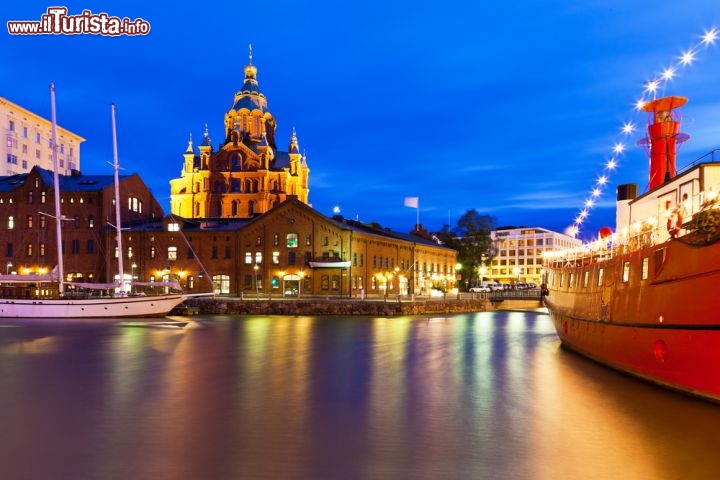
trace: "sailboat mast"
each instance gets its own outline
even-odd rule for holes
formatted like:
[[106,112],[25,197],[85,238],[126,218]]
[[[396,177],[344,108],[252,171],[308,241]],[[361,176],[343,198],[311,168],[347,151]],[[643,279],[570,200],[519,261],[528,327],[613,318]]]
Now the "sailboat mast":
[[60,187],[57,148],[56,120],[55,91],[54,82],[50,84],[51,108],[51,146],[53,165],[54,202],[55,206],[56,234],[57,268],[59,282],[58,283],[59,295],[64,294],[64,271],[62,241],[62,222],[60,198]]
[[114,102],[111,106],[112,120],[113,159],[114,177],[115,211],[116,216],[115,221],[116,234],[118,250],[118,273],[120,288],[120,294],[125,293],[124,286],[123,257],[122,237],[121,228],[121,211],[119,185],[119,169],[117,145],[116,127],[115,112],[116,108]]

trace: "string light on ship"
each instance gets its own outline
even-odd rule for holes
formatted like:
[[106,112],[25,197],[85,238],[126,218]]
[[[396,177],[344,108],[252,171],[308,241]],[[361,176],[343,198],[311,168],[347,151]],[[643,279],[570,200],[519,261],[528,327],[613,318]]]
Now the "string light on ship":
[[[720,36],[720,31],[717,27],[713,27],[702,35],[697,43],[681,53],[676,62],[651,78],[651,80],[644,82],[642,95],[634,104],[634,112],[641,111],[643,106],[649,101],[656,99],[659,92],[664,94],[667,84],[672,80],[685,68],[691,65],[696,61],[701,50],[714,45]],[[619,141],[612,148],[612,155],[603,167],[603,171],[596,181],[572,225],[566,229],[566,233],[574,237],[578,236],[582,226],[589,216],[591,211],[597,204],[603,193],[611,175],[617,168],[619,159],[626,149],[626,145],[623,141]],[[637,129],[637,125],[631,121],[626,121],[619,130],[623,137],[630,137]]]

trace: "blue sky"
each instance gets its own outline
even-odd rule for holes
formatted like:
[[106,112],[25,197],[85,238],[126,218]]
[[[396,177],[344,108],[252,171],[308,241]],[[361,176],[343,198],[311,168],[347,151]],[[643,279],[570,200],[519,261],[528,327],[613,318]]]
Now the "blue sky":
[[[612,155],[613,145],[623,140],[628,147],[580,233],[589,238],[603,225],[614,225],[614,193],[617,183],[638,183],[642,192],[647,184],[647,156],[634,142],[643,136],[645,117],[633,109],[646,83],[675,63],[685,50],[699,43],[704,32],[720,24],[720,10],[716,2],[689,0],[682,2],[610,0],[587,1],[433,2],[289,2],[282,0],[273,2],[213,2],[157,6],[149,2],[70,2],[62,4],[73,15],[83,10],[150,22],[152,32],[145,36],[47,35],[23,36],[0,33],[3,56],[0,95],[49,118],[48,83],[56,83],[59,124],[88,139],[80,148],[83,173],[108,173],[111,148],[109,103],[117,103],[120,161],[125,173],[139,173],[169,213],[169,179],[179,177],[189,133],[200,139],[206,122],[215,146],[223,140],[223,118],[241,84],[251,42],[259,84],[278,123],[277,142],[285,150],[294,126],[310,167],[310,202],[328,216],[337,205],[345,216],[409,232],[415,221],[415,210],[403,206],[404,197],[420,198],[420,222],[435,231],[472,208],[497,218],[497,225],[541,226],[561,231],[572,224]],[[692,139],[680,148],[679,167],[720,145],[720,45],[696,49],[696,59],[664,86],[665,93],[688,96],[683,129]],[[12,0],[3,7],[4,20],[38,20],[52,4]],[[639,124],[640,130],[626,137],[619,131],[628,120]]]

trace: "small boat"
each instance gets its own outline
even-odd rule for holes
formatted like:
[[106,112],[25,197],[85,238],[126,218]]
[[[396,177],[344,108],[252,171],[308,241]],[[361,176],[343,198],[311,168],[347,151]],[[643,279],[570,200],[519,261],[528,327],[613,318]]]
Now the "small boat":
[[[5,292],[15,293],[0,298],[0,318],[25,319],[53,319],[59,322],[83,319],[100,322],[115,321],[121,318],[150,317],[164,317],[175,307],[191,296],[183,293],[178,282],[153,282],[150,294],[136,295],[129,293],[119,280],[115,283],[103,283],[69,282],[64,277],[64,265],[62,248],[58,248],[57,267],[49,273],[25,275],[0,275],[0,284]],[[55,89],[52,83],[50,87],[52,123],[52,151],[54,171],[53,179],[54,189],[54,216],[56,227],[56,245],[62,245],[62,222],[64,218],[61,213],[60,187],[57,150],[55,100]],[[123,252],[122,245],[117,146],[115,122],[115,106],[112,104],[113,155],[116,225],[118,251]],[[124,279],[122,255],[118,255],[117,279]],[[48,292],[39,296],[35,295],[36,291]]]
[[720,298],[717,293],[720,277],[720,164],[717,150],[697,160],[681,171],[675,171],[676,148],[689,137],[679,132],[680,117],[676,109],[687,102],[686,97],[670,96],[647,102],[643,108],[650,117],[647,136],[637,143],[649,148],[650,162],[649,191],[637,196],[637,184],[618,185],[616,207],[616,229],[602,228],[597,239],[573,250],[555,253],[545,258],[543,280],[544,303],[548,309],[559,337],[564,346],[603,364],[662,386],[714,401],[720,401]]

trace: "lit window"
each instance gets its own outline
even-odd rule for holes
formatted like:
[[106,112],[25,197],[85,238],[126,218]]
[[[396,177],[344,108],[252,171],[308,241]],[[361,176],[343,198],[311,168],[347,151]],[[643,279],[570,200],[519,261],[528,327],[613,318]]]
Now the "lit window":
[[629,281],[630,269],[630,261],[625,261],[623,267],[623,272],[622,281],[625,283]]
[[649,270],[649,259],[648,257],[644,257],[642,261],[641,279],[645,280],[646,279],[648,278]]
[[262,252],[256,252],[255,255],[255,263],[259,264],[262,263]]
[[176,260],[177,258],[177,247],[171,246],[167,248],[167,259],[170,260]]
[[177,223],[169,223],[168,226],[168,231],[173,232],[179,231],[179,224]]
[[9,230],[15,229],[14,228],[14,218],[13,216],[9,216],[8,219],[7,226]]
[[248,265],[252,264],[252,253],[250,252],[246,252],[245,255],[245,264]]
[[272,263],[276,265],[280,263],[280,253],[277,251],[273,251],[272,254]]
[[294,233],[291,233],[287,235],[286,244],[287,248],[297,248],[298,244],[298,235]]

